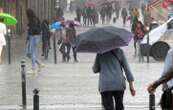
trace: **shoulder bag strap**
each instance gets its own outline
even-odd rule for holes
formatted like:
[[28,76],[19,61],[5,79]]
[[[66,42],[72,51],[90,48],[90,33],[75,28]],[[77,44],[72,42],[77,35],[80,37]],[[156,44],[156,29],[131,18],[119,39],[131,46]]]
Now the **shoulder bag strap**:
[[118,61],[120,63],[121,69],[123,72],[123,67],[122,69],[123,65],[121,61],[117,55],[116,56],[116,52],[115,54],[112,50],[111,52],[113,55]]

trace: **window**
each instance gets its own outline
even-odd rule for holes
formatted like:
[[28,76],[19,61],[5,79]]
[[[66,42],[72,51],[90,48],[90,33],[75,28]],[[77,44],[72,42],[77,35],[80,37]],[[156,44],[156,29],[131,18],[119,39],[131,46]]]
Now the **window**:
[[157,23],[154,23],[150,24],[150,31],[158,27],[159,25]]
[[167,25],[168,30],[171,29],[173,29],[173,20],[171,20]]

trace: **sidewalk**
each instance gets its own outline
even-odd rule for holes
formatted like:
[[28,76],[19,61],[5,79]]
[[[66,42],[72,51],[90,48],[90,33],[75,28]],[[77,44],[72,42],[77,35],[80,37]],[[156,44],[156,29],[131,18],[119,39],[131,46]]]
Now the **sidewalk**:
[[[32,77],[31,74],[27,74],[27,102],[32,108],[32,101],[33,95],[32,90],[39,87],[40,93],[40,100],[41,108],[47,106],[48,106],[50,110],[51,106],[56,108],[56,110],[81,110],[80,105],[85,105],[84,110],[96,110],[100,110],[100,96],[98,92],[97,84],[98,80],[98,75],[93,74],[91,70],[95,54],[79,54],[79,63],[73,63],[73,59],[70,63],[61,63],[60,59],[58,59],[58,65],[53,64],[53,60],[45,61],[44,62],[47,67],[43,68],[38,77]],[[162,63],[154,63],[148,64],[144,63],[144,64],[136,62],[130,62],[130,65],[135,76],[135,84],[137,92],[137,95],[134,97],[131,96],[128,87],[125,94],[125,98],[124,102],[126,107],[128,107],[127,110],[138,110],[141,106],[140,110],[148,110],[147,106],[149,102],[148,94],[146,90],[148,84],[158,77],[160,76],[160,72],[162,67]],[[0,94],[1,92],[0,99],[0,110],[3,105],[21,105],[21,82],[20,63],[20,59],[18,55],[13,55],[18,57],[18,59],[13,60],[12,65],[0,65]],[[29,70],[30,68],[30,62],[27,60],[26,66],[27,65],[26,69]],[[160,101],[159,100],[159,96],[156,97],[156,102]],[[97,108],[89,108],[88,105],[93,106]],[[157,90],[157,94],[158,96],[161,90]],[[76,105],[79,107],[71,106],[69,105]],[[70,106],[67,109],[66,106]],[[45,109],[40,109],[43,110]]]
[[[98,105],[93,106],[81,105],[40,105],[40,110],[102,110],[101,106],[96,106]],[[20,106],[1,106],[0,110],[15,110],[13,109],[18,110],[22,110],[22,107]],[[135,106],[137,107],[129,106],[128,106],[124,109],[129,110],[149,110],[149,108],[145,107],[141,107]],[[27,110],[33,110],[33,106],[27,106]],[[157,110],[161,110],[159,109],[157,108]]]

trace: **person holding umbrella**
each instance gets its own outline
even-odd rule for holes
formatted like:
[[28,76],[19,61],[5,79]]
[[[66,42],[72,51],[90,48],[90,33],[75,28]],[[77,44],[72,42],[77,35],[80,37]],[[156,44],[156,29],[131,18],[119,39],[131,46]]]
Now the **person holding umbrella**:
[[[17,23],[17,19],[13,16],[8,13],[0,13],[0,64],[1,62],[1,54],[3,49],[3,45],[4,47],[6,45],[5,34],[7,34],[7,30],[6,26],[11,26],[16,24]],[[10,46],[8,46],[8,52],[9,58],[8,56],[9,62],[10,65],[10,58],[11,60],[10,51]],[[9,40],[8,44],[9,42],[10,44],[9,37],[8,35],[8,42]]]
[[101,95],[102,103],[104,110],[116,110],[124,110],[123,99],[124,93],[126,86],[125,81],[126,77],[129,84],[130,91],[132,96],[135,96],[136,93],[133,82],[134,82],[134,78],[131,71],[123,51],[120,47],[125,46],[127,46],[131,40],[133,36],[134,35],[130,32],[124,29],[111,26],[106,26],[104,27],[91,29],[83,33],[79,34],[76,38],[76,50],[79,52],[92,52],[97,53],[94,65],[93,66],[93,72],[95,73],[99,73],[99,91]]
[[2,62],[2,58],[1,58],[3,47],[4,46],[6,45],[5,34],[7,33],[6,26],[4,23],[4,19],[0,17],[0,65]]
[[[124,110],[123,99],[125,88],[126,88],[125,83],[125,78],[123,74],[123,69],[125,73],[125,75],[129,83],[129,85],[130,91],[132,96],[135,96],[136,92],[133,84],[134,78],[132,74],[129,66],[127,62],[126,58],[122,49],[118,48],[115,49],[101,54],[97,54],[93,68],[93,72],[96,73],[100,72],[99,77],[99,91],[101,95],[102,104],[104,108],[104,110],[115,110],[116,107],[116,110]],[[116,106],[115,108],[114,103],[114,101]]]

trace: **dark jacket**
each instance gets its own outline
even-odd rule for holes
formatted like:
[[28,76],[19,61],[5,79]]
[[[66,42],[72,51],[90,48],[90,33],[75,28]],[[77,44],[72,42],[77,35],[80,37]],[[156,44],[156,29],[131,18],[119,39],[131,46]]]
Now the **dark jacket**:
[[31,35],[39,35],[41,32],[41,26],[40,21],[38,17],[35,17],[31,20],[33,21],[29,21],[28,26],[28,34]]
[[124,17],[128,16],[128,14],[126,8],[123,8],[121,13],[122,17]]
[[48,40],[50,36],[49,27],[49,25],[45,22],[43,21],[41,25],[42,35],[42,39],[44,40]]

